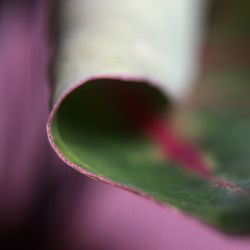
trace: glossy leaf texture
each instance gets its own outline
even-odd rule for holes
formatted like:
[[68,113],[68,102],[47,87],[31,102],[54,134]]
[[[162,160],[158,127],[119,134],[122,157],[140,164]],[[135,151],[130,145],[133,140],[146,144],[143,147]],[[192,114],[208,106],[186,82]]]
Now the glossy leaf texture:
[[[246,1],[218,1],[209,6],[211,10],[208,15],[200,1],[190,1],[187,6],[181,4],[187,1],[115,1],[74,1],[61,1],[58,17],[59,33],[54,61],[52,110],[48,124],[48,135],[52,146],[61,159],[75,169],[88,176],[136,193],[151,199],[161,204],[174,207],[228,233],[241,234],[250,232],[250,151],[249,82],[250,74],[248,59],[250,14],[246,10],[249,5]],[[196,57],[200,40],[199,36],[202,26],[196,26],[205,14],[209,17],[206,24],[206,39],[199,81],[193,89],[191,82],[197,69]],[[186,92],[191,93],[187,99]]]

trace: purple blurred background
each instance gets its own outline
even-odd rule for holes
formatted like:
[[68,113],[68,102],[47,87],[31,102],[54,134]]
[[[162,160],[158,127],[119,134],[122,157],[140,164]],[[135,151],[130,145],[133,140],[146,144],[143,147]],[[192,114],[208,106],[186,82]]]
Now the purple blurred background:
[[8,1],[0,2],[0,249],[67,249],[101,249],[130,250],[137,249],[160,250],[164,249],[175,250],[218,250],[238,250],[250,249],[250,239],[230,238],[218,233],[186,216],[167,208],[163,208],[149,201],[129,193],[104,184],[92,181],[74,171],[69,167],[60,162],[50,148],[46,136],[45,128],[49,112],[49,99],[48,66],[52,52],[49,47],[50,41],[48,34],[48,4],[44,1]]

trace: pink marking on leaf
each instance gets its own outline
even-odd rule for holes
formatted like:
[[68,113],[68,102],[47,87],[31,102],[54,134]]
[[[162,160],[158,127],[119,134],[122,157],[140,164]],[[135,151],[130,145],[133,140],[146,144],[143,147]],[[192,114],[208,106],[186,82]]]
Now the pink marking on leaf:
[[162,119],[158,113],[153,110],[153,108],[140,92],[137,91],[128,87],[128,84],[120,88],[116,93],[118,97],[117,100],[124,113],[127,117],[129,122],[135,125],[137,129],[152,140],[155,144],[159,146],[162,151],[164,155],[171,159],[180,164],[180,168],[181,167],[187,170],[192,171],[202,178],[210,178],[212,174],[209,168],[205,162],[200,152],[192,145],[188,143],[183,139],[175,133],[174,129]]
[[175,133],[174,129],[172,129],[170,125],[166,124],[163,120],[159,119],[155,119],[148,124],[147,125],[144,130],[146,135],[150,137],[157,145],[159,145],[164,155],[175,161],[181,165],[179,166],[194,172],[201,177],[207,178],[211,176],[211,172],[204,160],[202,156],[194,146],[186,142]]

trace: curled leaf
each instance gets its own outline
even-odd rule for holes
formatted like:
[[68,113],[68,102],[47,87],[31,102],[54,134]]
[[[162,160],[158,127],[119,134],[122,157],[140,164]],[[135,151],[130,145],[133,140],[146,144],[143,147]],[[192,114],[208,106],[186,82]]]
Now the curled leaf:
[[[48,124],[48,134],[51,145],[62,160],[75,169],[88,176],[142,195],[163,204],[168,204],[196,217],[229,233],[249,233],[250,207],[249,193],[247,186],[247,167],[250,157],[248,150],[250,142],[249,133],[249,120],[244,112],[240,114],[229,113],[224,110],[218,112],[217,107],[229,97],[221,95],[218,104],[211,102],[211,97],[206,107],[203,102],[206,98],[199,100],[193,97],[189,110],[183,109],[187,120],[180,126],[181,132],[174,125],[174,114],[183,99],[190,92],[198,64],[197,57],[199,49],[201,22],[204,11],[205,1],[186,0],[172,1],[149,1],[85,0],[61,1],[59,13],[60,30],[54,64],[54,93],[52,97],[52,111]],[[212,85],[219,81],[215,89],[223,90],[228,72],[223,73],[219,78],[214,72],[208,74],[206,65],[203,75],[204,79],[213,79],[205,96],[210,93]],[[215,17],[214,27],[218,27],[219,31],[211,29],[210,37],[224,29],[220,22],[221,18]],[[215,49],[212,54],[218,57],[219,51]],[[197,90],[200,96],[204,95],[202,86],[201,91]],[[241,20],[239,10],[235,15]],[[199,133],[194,129],[186,130],[197,126]],[[242,22],[247,20],[247,13]],[[214,59],[208,64],[213,65]]]

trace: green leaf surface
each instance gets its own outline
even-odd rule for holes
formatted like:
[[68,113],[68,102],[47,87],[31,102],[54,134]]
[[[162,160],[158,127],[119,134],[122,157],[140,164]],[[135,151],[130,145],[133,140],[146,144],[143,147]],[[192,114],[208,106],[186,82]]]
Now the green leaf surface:
[[[222,53],[218,47],[213,47],[202,72],[201,82],[194,91],[189,103],[182,108],[185,118],[179,127],[181,140],[169,139],[165,148],[150,136],[147,125],[156,117],[160,117],[167,128],[171,127],[178,107],[178,101],[183,94],[183,89],[190,88],[188,73],[183,72],[182,77],[176,78],[168,68],[170,64],[168,59],[173,43],[164,43],[174,35],[165,24],[171,12],[163,8],[169,7],[169,1],[148,1],[142,9],[141,1],[100,1],[98,6],[94,1],[66,1],[61,4],[60,33],[56,56],[54,62],[54,94],[52,98],[53,109],[48,124],[48,133],[51,144],[61,159],[77,170],[89,176],[147,197],[165,205],[169,205],[195,217],[227,233],[241,234],[250,232],[250,119],[249,114],[250,102],[249,71],[247,66],[239,68],[234,62],[234,58],[226,57],[233,63],[224,68],[220,59],[231,51],[226,50]],[[208,33],[208,46],[220,30],[225,30],[224,18],[233,14],[234,8],[230,1],[228,12],[222,15],[223,23],[217,15]],[[205,177],[187,168],[193,161],[194,154],[198,154],[211,173]],[[182,146],[190,143],[199,149],[188,158],[185,154],[187,148]],[[176,60],[174,70],[181,70],[193,57],[188,60],[182,58],[181,63]],[[245,24],[250,18],[248,12],[240,18],[236,10],[237,22]],[[222,43],[238,36],[236,31],[222,39],[217,40]],[[194,53],[192,45],[188,48],[178,44],[178,35],[175,40],[182,50]],[[190,1],[195,13],[202,10],[197,7],[198,2]],[[190,30],[185,39],[198,35]],[[194,18],[187,26],[195,27],[193,21],[198,20]],[[240,39],[244,38],[248,39],[246,31],[246,38],[240,32]],[[163,133],[169,136],[172,132],[167,130]],[[144,17],[138,14],[144,9]],[[182,31],[177,25],[173,25],[177,30]],[[173,52],[173,58],[178,55]],[[193,71],[192,65],[188,71]],[[80,16],[80,9],[84,15]],[[171,86],[168,79],[172,79]],[[178,7],[175,10],[178,15]]]

